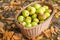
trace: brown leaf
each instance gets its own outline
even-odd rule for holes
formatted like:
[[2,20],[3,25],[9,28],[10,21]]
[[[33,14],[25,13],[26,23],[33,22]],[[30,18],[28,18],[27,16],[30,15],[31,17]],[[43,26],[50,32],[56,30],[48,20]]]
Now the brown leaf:
[[13,23],[13,21],[7,20],[5,21],[9,24]]
[[21,0],[21,3],[23,3],[27,0]]
[[51,27],[51,33],[54,33],[54,29],[55,28]]
[[59,18],[59,13],[57,12],[56,11],[55,18]]
[[4,11],[0,9],[0,13]]
[[5,26],[6,25],[2,22],[0,22],[0,28],[4,28]]
[[0,0],[0,2],[3,2],[3,0]]
[[8,6],[4,6],[4,10],[7,11],[8,11],[10,7]]
[[60,40],[60,37],[57,37],[58,40]]
[[0,14],[0,19],[5,19],[3,15],[2,14],[1,12]]
[[55,7],[56,7],[59,5],[57,4],[52,5]]
[[14,0],[13,0],[9,3],[13,6],[16,6],[21,4],[22,1],[20,0],[16,0],[14,3]]
[[54,27],[52,25],[50,29],[52,34],[58,34],[54,31]]
[[0,33],[5,33],[5,30],[2,28],[0,28]]
[[51,30],[49,29],[43,32],[46,38],[47,36],[47,38],[51,37]]
[[20,34],[14,34],[12,38],[16,40],[22,40],[22,35]]
[[10,17],[5,19],[8,21],[11,21],[15,19],[12,17]]
[[29,0],[29,2],[33,2],[35,0]]
[[11,25],[13,29],[15,26],[15,24],[13,23]]
[[52,34],[53,32],[54,34],[54,29],[52,25],[50,29]]
[[20,12],[20,10],[16,10],[14,13],[15,15]]
[[38,1],[44,2],[46,0],[40,0]]
[[37,40],[41,40],[43,38],[43,34],[42,34],[35,39]]
[[15,33],[11,31],[12,32],[8,32],[8,36],[7,37],[9,36],[10,39],[13,35]]
[[23,8],[21,6],[17,6],[16,10],[21,10]]
[[60,30],[59,28],[58,34],[60,34]]
[[9,40],[12,38],[12,37],[14,33],[13,31],[8,32],[7,30],[3,35],[3,36],[2,40],[6,40],[4,39]]
[[14,6],[10,5],[10,8],[14,9],[12,8],[16,9],[17,6]]
[[20,5],[21,4],[21,0],[16,0],[16,2]]
[[55,29],[56,34],[57,32],[58,34],[59,28],[55,26],[54,31]]
[[11,40],[15,40],[12,36]]
[[6,40],[10,40],[10,36],[9,38],[8,36]]
[[13,0],[9,3],[13,6],[16,6],[17,4],[17,3],[13,1],[15,0]]

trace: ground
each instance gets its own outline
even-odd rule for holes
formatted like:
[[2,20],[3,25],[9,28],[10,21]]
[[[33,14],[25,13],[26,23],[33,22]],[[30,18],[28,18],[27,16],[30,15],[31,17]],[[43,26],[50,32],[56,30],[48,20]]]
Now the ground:
[[[20,30],[16,25],[14,19],[16,14],[25,6],[31,3],[31,2],[38,1],[38,0],[0,0],[0,40],[30,40],[28,38],[24,37],[20,31]],[[43,32],[42,33],[42,34],[35,38],[30,39],[33,40],[60,40],[60,13],[59,15],[60,11],[60,4],[59,6],[60,2],[59,0],[57,1],[58,0],[39,0],[39,1],[43,2],[47,2],[48,1],[48,3],[54,4],[53,5],[56,10],[56,13],[53,18],[50,25],[50,28],[46,30]]]

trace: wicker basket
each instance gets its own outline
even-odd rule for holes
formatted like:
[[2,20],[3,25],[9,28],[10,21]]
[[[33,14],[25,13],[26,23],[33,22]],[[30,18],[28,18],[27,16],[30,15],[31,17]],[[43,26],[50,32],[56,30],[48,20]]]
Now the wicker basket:
[[[43,3],[39,1],[35,1],[37,2],[32,2],[32,3],[26,6],[21,10],[20,11],[16,16],[15,20],[16,24],[21,30],[22,34],[28,38],[35,37],[36,37],[42,33],[42,31],[47,30],[45,29],[49,28],[49,25],[51,20],[55,13],[55,9],[53,8],[52,4],[46,3],[45,2]],[[50,7],[52,9],[51,16],[42,23],[38,25],[35,27],[29,28],[31,29],[26,28],[20,23],[17,21],[17,17],[21,14],[21,12],[29,6],[31,5],[31,6],[36,3],[37,3],[38,3],[42,5],[46,5]]]

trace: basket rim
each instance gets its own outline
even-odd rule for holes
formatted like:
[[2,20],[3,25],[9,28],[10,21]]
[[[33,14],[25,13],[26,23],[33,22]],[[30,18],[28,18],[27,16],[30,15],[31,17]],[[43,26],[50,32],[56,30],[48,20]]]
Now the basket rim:
[[[19,27],[23,26],[22,27],[24,29],[28,29],[26,30],[31,29],[37,28],[35,27],[37,26],[29,28],[24,27],[20,22],[18,22],[17,18],[23,10],[27,8],[29,6],[33,4],[38,3],[44,4],[44,3],[49,5],[47,6],[51,6],[52,10],[53,8],[51,16],[44,21],[43,23],[48,20],[52,15],[53,17],[54,12],[55,14],[55,9],[52,4],[47,3],[49,2],[44,2],[36,1],[34,2],[33,2],[22,8],[19,13],[15,16],[15,22],[22,26]],[[36,26],[43,24],[41,23]],[[21,24],[19,24],[19,23],[20,23]]]

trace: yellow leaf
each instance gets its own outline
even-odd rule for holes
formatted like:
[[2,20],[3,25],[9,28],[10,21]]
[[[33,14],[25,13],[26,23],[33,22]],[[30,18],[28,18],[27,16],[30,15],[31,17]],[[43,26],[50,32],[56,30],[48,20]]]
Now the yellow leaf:
[[36,40],[41,40],[43,37],[43,35],[41,35],[37,37]]
[[59,16],[58,11],[55,15],[55,18],[59,18]]

